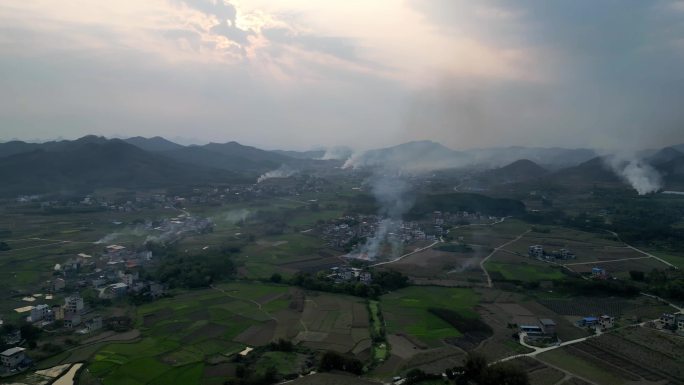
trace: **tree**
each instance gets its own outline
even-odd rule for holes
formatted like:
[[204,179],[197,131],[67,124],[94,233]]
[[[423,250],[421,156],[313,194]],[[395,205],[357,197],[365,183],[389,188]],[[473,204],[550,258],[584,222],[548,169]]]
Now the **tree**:
[[644,281],[645,277],[645,273],[642,271],[638,271],[630,270],[629,273],[632,280],[637,281]]
[[479,381],[482,374],[486,369],[488,364],[486,358],[482,355],[478,353],[470,352],[468,356],[464,366],[465,376],[469,379]]
[[281,274],[277,273],[275,273],[270,277],[270,281],[275,283],[279,283],[282,281],[282,277]]

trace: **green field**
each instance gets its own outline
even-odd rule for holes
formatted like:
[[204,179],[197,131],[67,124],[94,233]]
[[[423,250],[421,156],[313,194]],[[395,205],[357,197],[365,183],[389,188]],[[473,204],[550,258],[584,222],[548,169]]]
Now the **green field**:
[[518,263],[506,263],[489,261],[485,264],[485,268],[491,273],[496,272],[500,273],[505,280],[516,280],[526,282],[530,282],[544,280],[553,280],[562,279],[564,276],[562,272],[557,268],[553,268],[549,266],[539,266],[530,264]]
[[473,309],[480,297],[472,289],[433,287],[421,287],[413,286],[384,295],[381,300],[382,307],[388,333],[403,333],[414,337],[429,345],[437,345],[441,339],[449,337],[459,337],[461,333],[443,320],[429,312],[428,308],[442,308],[456,311],[466,316],[477,316]]
[[[288,301],[276,297],[287,292],[288,287],[253,283],[232,283],[220,285],[215,289],[200,290],[187,292],[172,298],[164,299],[138,307],[137,326],[143,331],[140,341],[132,343],[112,343],[101,348],[92,358],[88,368],[93,375],[103,379],[104,385],[127,384],[201,384],[205,362],[212,357],[226,357],[244,348],[243,344],[235,342],[234,338],[251,326],[260,325],[272,318],[270,313],[287,308]],[[262,303],[261,308],[251,301]]]
[[551,351],[540,354],[538,357],[541,361],[554,365],[600,384],[605,385],[624,385],[626,381],[609,372],[597,365],[582,359],[566,352],[562,349],[556,349]]

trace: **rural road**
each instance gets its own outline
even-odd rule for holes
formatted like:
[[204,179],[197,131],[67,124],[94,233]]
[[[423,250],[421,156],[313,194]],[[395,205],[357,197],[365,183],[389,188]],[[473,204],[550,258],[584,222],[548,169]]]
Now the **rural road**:
[[631,249],[637,252],[647,256],[655,259],[675,269],[678,269],[678,267],[661,258],[644,251],[639,249],[624,242],[616,232],[605,230],[606,231],[611,234],[615,236],[619,241],[624,243],[626,247]]
[[487,287],[490,288],[493,286],[491,278],[489,274],[484,265],[496,252],[510,244],[520,239],[525,235],[531,231],[529,228],[528,230],[519,235],[515,238],[497,247],[488,255],[480,261],[480,267],[484,273],[487,281]]
[[[603,334],[617,332],[615,331],[633,327],[642,327],[653,320],[649,320],[638,323],[632,324],[610,329],[610,330],[573,340],[562,342],[556,345],[543,348],[537,347],[527,344],[524,340],[525,333],[519,333],[519,340],[520,344],[534,350],[533,352],[510,356],[491,363],[494,364],[507,361],[521,357],[533,357],[543,353],[566,346],[582,342],[594,338],[598,337]],[[660,301],[676,309],[675,314],[684,314],[684,308],[669,302],[657,296],[645,293],[640,294]]]
[[[440,240],[433,243],[432,244],[403,255],[395,259],[388,261],[380,262],[369,266],[373,267],[393,263],[399,261],[404,258],[413,254],[418,253],[431,248],[440,243],[444,242],[441,237]],[[477,224],[471,224],[452,227],[450,230],[468,227],[477,226],[492,226],[504,222],[507,217],[502,217],[502,218],[491,223]]]
[[441,238],[439,241],[436,241],[426,247],[420,248],[389,261],[381,262],[371,265],[370,266],[370,267],[374,267],[387,264],[393,263],[399,261],[404,258],[406,257],[423,251],[429,249],[442,242]]

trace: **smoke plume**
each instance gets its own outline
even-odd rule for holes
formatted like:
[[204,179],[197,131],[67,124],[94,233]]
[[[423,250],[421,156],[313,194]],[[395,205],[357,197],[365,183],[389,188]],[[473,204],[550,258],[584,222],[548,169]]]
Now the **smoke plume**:
[[324,160],[343,160],[347,159],[352,155],[352,151],[350,148],[342,146],[334,146],[336,147],[327,148],[325,154],[319,159]]
[[243,222],[250,216],[250,211],[246,209],[239,209],[235,210],[231,210],[221,216],[221,218],[231,224],[234,224]]
[[604,157],[608,165],[613,171],[617,175],[636,190],[639,195],[642,195],[658,191],[662,186],[662,178],[659,172],[650,165],[642,160],[634,156],[615,155],[608,157]]
[[393,256],[398,256],[402,249],[402,240],[398,237],[392,235],[400,229],[402,222],[402,216],[413,206],[414,198],[410,186],[403,174],[397,170],[377,169],[369,181],[371,185],[371,191],[380,207],[378,213],[381,218],[373,237],[369,238],[361,248],[360,253],[370,260],[374,260],[380,251],[383,244],[388,241],[392,247],[392,252]]
[[278,169],[269,171],[263,174],[258,178],[257,183],[260,183],[268,179],[275,178],[286,178],[296,174],[298,171],[286,165],[281,165]]

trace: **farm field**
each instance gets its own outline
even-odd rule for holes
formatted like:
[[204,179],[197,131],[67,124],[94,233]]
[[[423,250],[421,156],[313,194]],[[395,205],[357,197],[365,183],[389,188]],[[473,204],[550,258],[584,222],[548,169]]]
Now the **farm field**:
[[[139,341],[125,344],[115,343],[107,344],[95,353],[88,367],[92,375],[103,379],[103,384],[182,384],[215,383],[219,374],[234,371],[235,367],[227,363],[227,357],[242,350],[246,346],[262,346],[277,338],[298,339],[315,348],[317,343],[336,344],[338,352],[351,352],[361,340],[370,342],[366,304],[350,297],[317,293],[311,293],[305,297],[286,286],[254,283],[232,283],[218,285],[212,289],[191,291],[139,307],[137,324],[143,334]],[[268,353],[256,364],[263,369],[271,365],[296,368],[301,359],[296,355]],[[304,301],[303,311],[299,311],[293,303]]]
[[502,279],[505,280],[511,280],[525,282],[562,279],[564,276],[559,267],[554,266],[529,259],[517,262],[499,262],[497,256],[506,253],[502,252],[497,252],[490,260],[485,263],[485,267],[494,281]]
[[448,337],[459,337],[461,333],[443,320],[428,311],[429,308],[440,308],[454,310],[465,316],[477,317],[474,308],[478,301],[478,296],[476,292],[470,289],[434,287],[409,287],[382,296],[381,302],[388,334],[403,334],[419,341],[427,346],[441,346],[441,340]]
[[569,353],[566,348],[560,348],[544,353],[538,356],[539,360],[545,363],[556,366],[562,369],[588,379],[602,385],[625,385],[628,380],[606,369],[596,362],[577,357]]
[[428,249],[411,255],[391,264],[384,265],[383,268],[394,270],[408,276],[416,282],[420,282],[423,285],[433,282],[440,282],[440,285],[450,284],[453,286],[457,285],[480,284],[484,283],[484,277],[480,268],[479,263],[482,258],[489,253],[488,249],[482,247],[474,246],[472,252],[465,253],[459,252],[450,252],[433,249]]

